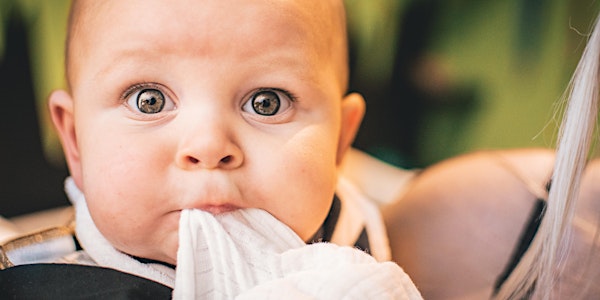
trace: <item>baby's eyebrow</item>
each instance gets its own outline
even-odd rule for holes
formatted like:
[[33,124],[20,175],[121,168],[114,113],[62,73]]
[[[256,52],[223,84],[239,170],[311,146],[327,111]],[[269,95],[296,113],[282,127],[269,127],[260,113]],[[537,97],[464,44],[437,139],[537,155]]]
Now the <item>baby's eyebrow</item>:
[[156,51],[150,51],[147,49],[124,49],[113,52],[104,59],[106,63],[97,71],[93,77],[93,79],[98,80],[118,74],[127,70],[143,68],[152,64],[149,63],[162,56]]
[[[212,59],[223,60],[223,64],[231,69],[221,69],[223,75],[211,74],[211,77],[220,76],[247,76],[246,82],[253,81],[258,85],[267,85],[253,87],[276,87],[291,90],[300,98],[305,94],[300,91],[310,88],[312,91],[329,89],[333,83],[337,86],[338,82],[331,82],[334,76],[331,64],[320,63],[321,57],[313,52],[313,48],[299,47],[293,47],[285,49],[271,48],[267,51],[243,52],[214,52],[207,56],[190,48],[182,49],[171,44],[153,44],[150,48],[147,43],[134,42],[126,43],[113,47],[105,52],[95,52],[101,62],[90,74],[92,82],[102,83],[112,86],[121,86],[127,83],[131,84],[150,81],[165,84],[164,79],[179,80],[179,65],[183,64],[187,71],[202,72],[204,64],[220,64]],[[196,67],[192,66],[196,61],[200,65]]]

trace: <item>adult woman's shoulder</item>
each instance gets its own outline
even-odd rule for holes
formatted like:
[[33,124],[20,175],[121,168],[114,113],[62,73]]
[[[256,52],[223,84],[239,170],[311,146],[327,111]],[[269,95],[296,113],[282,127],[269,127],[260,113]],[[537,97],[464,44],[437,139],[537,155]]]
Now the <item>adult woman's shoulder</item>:
[[498,278],[506,267],[538,199],[547,197],[546,185],[549,180],[554,158],[553,151],[548,149],[513,149],[511,150],[479,151],[463,155],[440,162],[425,169],[413,179],[403,196],[391,205],[383,209],[392,248],[392,256],[411,277],[426,299],[475,298],[489,297]]

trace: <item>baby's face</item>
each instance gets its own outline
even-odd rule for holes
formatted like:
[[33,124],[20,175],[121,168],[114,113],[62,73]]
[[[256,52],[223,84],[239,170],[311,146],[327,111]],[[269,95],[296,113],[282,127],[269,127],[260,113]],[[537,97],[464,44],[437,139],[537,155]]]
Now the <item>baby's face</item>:
[[[346,105],[339,70],[325,50],[330,48],[312,32],[319,16],[312,16],[309,5],[285,1],[138,1],[106,0],[96,2],[90,13],[83,18],[72,41],[70,74],[72,107],[51,97],[51,108],[58,122],[71,172],[86,197],[91,214],[98,228],[115,247],[132,255],[176,263],[178,221],[181,209],[196,208],[218,213],[249,207],[264,209],[289,226],[303,239],[308,239],[320,226],[329,210],[336,182],[336,168],[342,154],[352,139],[362,111],[362,106]],[[73,125],[66,124],[72,109]]]

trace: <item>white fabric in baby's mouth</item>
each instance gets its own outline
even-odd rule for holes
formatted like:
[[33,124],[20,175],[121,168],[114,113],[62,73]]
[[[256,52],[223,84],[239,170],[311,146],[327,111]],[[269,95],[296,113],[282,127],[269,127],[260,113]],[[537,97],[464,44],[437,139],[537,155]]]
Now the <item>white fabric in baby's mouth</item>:
[[420,294],[407,275],[393,262],[377,263],[374,258],[361,251],[350,247],[342,247],[327,243],[307,245],[291,229],[263,210],[255,209],[244,209],[218,215],[214,215],[200,210],[184,210],[181,214],[179,230],[179,245],[174,294],[175,299],[340,299],[346,296],[373,299],[421,299]]
[[290,229],[263,210],[255,209],[233,211],[225,214],[215,215],[199,210],[182,210],[179,228],[179,249],[177,255],[176,279],[174,297],[178,299],[229,299],[258,284],[282,276],[281,267],[273,256],[289,249],[303,246],[304,242]]

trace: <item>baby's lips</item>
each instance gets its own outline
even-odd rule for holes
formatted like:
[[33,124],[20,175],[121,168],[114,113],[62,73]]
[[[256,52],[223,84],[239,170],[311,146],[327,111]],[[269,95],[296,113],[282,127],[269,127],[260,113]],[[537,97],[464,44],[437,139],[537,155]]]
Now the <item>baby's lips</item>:
[[201,207],[197,208],[199,209],[210,213],[214,215],[217,215],[233,211],[239,209],[239,208],[233,205],[229,204],[222,204],[220,205],[205,205]]

